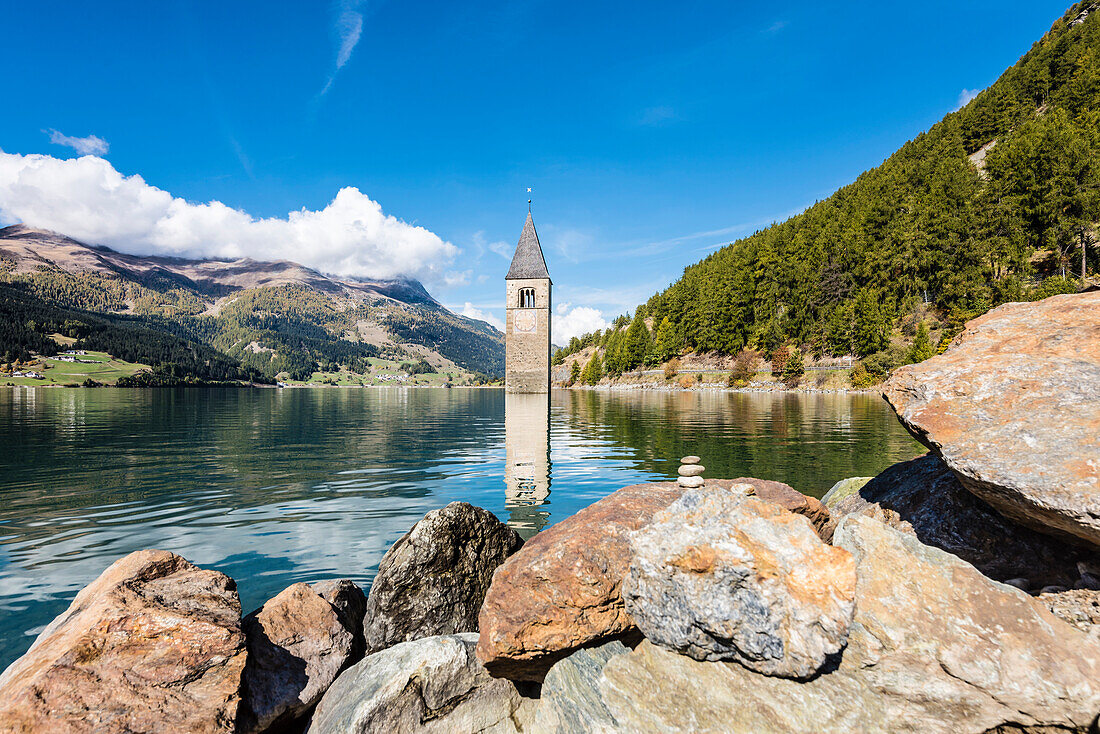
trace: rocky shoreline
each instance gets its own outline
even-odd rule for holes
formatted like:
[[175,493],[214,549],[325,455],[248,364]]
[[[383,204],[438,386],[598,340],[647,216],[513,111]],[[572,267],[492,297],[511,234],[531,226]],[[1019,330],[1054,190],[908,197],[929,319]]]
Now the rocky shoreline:
[[347,579],[294,585],[243,617],[234,580],[165,551],[139,551],[116,561],[41,633],[29,651],[0,675],[0,730],[19,732],[640,732],[1095,732],[1100,700],[1100,292],[1003,306],[972,322],[948,352],[892,375],[882,391],[902,422],[930,452],[869,477],[843,479],[820,502],[782,483],[755,478],[709,479],[697,457],[686,457],[677,480],[624,487],[526,541],[485,510],[457,502],[427,514],[385,554],[368,595]]

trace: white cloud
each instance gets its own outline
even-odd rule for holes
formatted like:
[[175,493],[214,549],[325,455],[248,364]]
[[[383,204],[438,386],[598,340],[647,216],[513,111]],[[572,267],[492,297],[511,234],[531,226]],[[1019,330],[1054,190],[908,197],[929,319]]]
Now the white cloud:
[[464,271],[449,271],[444,274],[442,284],[446,287],[455,287],[468,285],[472,274],[472,270],[466,270]]
[[490,312],[474,306],[471,302],[467,301],[462,309],[458,311],[462,316],[474,319],[484,321],[501,331],[505,328],[505,322]]
[[336,75],[348,62],[361,37],[364,18],[363,14],[355,10],[362,4],[361,0],[345,0],[340,5],[340,11],[336,18],[335,31],[339,41],[339,46],[336,59],[335,67],[318,96],[324,96],[331,88],[335,80]]
[[557,312],[552,319],[552,332],[551,339],[554,344],[561,346],[566,345],[572,337],[581,335],[599,330],[606,329],[610,324],[599,310],[591,307],[580,306],[571,308],[569,303],[563,303],[558,306]]
[[109,144],[103,139],[95,135],[91,135],[84,137],[74,137],[65,135],[54,128],[48,131],[51,143],[69,147],[83,155],[105,155],[109,149]]
[[435,283],[445,279],[446,268],[458,253],[458,248],[426,229],[384,214],[380,205],[354,187],[341,188],[329,205],[318,211],[303,209],[288,214],[286,218],[257,218],[219,202],[192,203],[146,183],[140,175],[123,176],[105,159],[89,156],[65,160],[50,156],[9,154],[0,150],[0,219],[54,230],[88,243],[103,244],[126,253],[225,258],[251,257],[258,260],[288,259],[325,272],[349,276],[383,278],[409,276]]
[[959,94],[956,109],[960,109],[965,106],[971,101],[977,97],[982,90],[980,89],[971,89],[963,88]]

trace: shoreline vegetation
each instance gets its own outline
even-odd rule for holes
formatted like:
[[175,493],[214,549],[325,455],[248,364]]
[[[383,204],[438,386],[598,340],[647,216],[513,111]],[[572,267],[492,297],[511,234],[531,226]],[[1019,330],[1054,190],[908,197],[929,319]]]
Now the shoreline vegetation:
[[942,354],[896,371],[881,389],[900,422],[930,453],[894,464],[874,477],[841,477],[821,501],[771,479],[706,477],[705,457],[683,456],[676,480],[625,486],[526,540],[488,511],[460,501],[430,511],[384,553],[368,593],[346,578],[294,584],[245,615],[234,580],[165,550],[139,550],[118,560],[91,582],[0,677],[0,729],[20,731],[176,732],[343,734],[348,731],[431,731],[527,734],[665,731],[825,734],[867,731],[977,734],[992,731],[1094,731],[1100,707],[1100,480],[1093,465],[1100,353],[1100,291],[1004,305],[967,324],[965,335]]

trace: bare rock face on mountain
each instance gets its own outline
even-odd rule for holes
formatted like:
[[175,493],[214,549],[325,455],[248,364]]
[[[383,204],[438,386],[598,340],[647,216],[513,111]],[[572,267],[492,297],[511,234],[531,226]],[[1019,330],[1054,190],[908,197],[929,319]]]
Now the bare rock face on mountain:
[[1077,562],[1093,558],[1100,566],[1100,554],[1018,525],[997,512],[979,498],[965,490],[949,467],[937,455],[929,454],[888,468],[856,492],[830,507],[834,522],[849,514],[872,515],[876,512],[896,513],[897,521],[925,544],[940,548],[965,560],[990,577],[1000,581],[1026,579],[1028,588],[1039,589],[1052,583],[1072,587],[1079,577]]
[[241,608],[234,581],[221,573],[200,569],[179,556],[165,551],[147,550],[133,553],[114,563],[77,595],[70,607],[41,633],[30,650],[0,675],[0,730],[7,732],[84,732],[100,734],[116,732],[233,732],[241,699],[241,680],[246,658],[245,638],[240,627]]
[[382,559],[368,597],[364,621],[364,633],[368,654],[398,643],[431,636],[477,631],[479,611],[496,569],[524,543],[519,535],[488,511],[463,502],[453,502],[445,507],[428,513],[388,550]]
[[835,543],[852,553],[857,563],[856,611],[847,646],[836,666],[807,681],[760,675],[735,662],[700,662],[645,641],[631,653],[614,656],[605,664],[598,687],[616,731],[708,731],[765,733],[900,732],[944,733],[1090,731],[1100,710],[1100,643],[1050,614],[1042,605],[1019,590],[991,581],[964,561],[867,517],[848,517],[838,526]]
[[264,732],[278,723],[285,723],[303,714],[318,701],[344,667],[353,662],[356,632],[349,628],[336,608],[303,582],[287,588],[242,621],[250,650],[244,676],[246,687],[246,702],[238,732]]
[[1100,548],[1100,292],[1055,296],[1036,303],[1007,303],[972,321],[954,345],[943,354],[916,365],[900,368],[885,384],[883,393],[911,433],[943,458],[967,489],[1013,520],[1044,532],[1074,537]]
[[475,634],[466,634],[431,637],[399,644],[369,656],[342,674],[325,695],[312,717],[308,734],[370,734],[384,732],[396,734],[492,732],[496,734],[512,734],[520,730],[533,704],[522,697],[511,682],[490,677],[474,655]]
[[730,660],[763,674],[803,679],[811,676],[847,644],[855,591],[855,567],[850,552],[823,543],[805,516],[796,515],[776,505],[715,488],[691,489],[667,509],[657,513],[650,525],[630,535],[632,557],[623,588],[624,605],[642,633],[650,642],[700,660]]

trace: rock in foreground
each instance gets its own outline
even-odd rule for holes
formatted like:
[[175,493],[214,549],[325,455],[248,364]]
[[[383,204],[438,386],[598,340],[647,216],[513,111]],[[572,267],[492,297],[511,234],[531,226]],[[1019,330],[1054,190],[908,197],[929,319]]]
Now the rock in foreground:
[[905,426],[927,446],[941,455],[966,488],[1006,516],[1041,531],[1068,535],[1100,547],[1100,292],[1055,296],[1035,303],[1007,303],[972,321],[954,345],[945,352],[922,363],[901,368],[884,384],[883,393]]
[[335,608],[306,584],[298,583],[289,587],[244,619],[243,624],[248,643],[249,654],[245,672],[247,706],[242,715],[241,732],[263,732],[276,724],[289,721],[303,714],[318,701],[344,667],[352,662],[355,645],[355,632],[349,629]]
[[495,570],[522,545],[523,541],[515,531],[502,523],[490,512],[463,502],[453,502],[445,507],[428,513],[388,550],[381,561],[368,597],[364,623],[364,635],[368,653],[379,651],[397,643],[431,636],[478,631],[478,613]]
[[596,647],[579,650],[555,664],[547,674],[541,688],[539,701],[529,731],[541,734],[579,734],[583,732],[614,731],[616,723],[603,701],[599,688],[599,683],[604,667],[612,658],[629,653],[630,649],[617,640]]
[[480,637],[476,652],[491,674],[518,680],[541,681],[550,666],[576,649],[635,629],[632,620],[624,609],[621,596],[621,583],[628,567],[630,552],[627,534],[649,523],[655,513],[679,498],[684,490],[672,482],[633,485],[619,490],[531,538],[522,549],[497,570],[479,617]]
[[512,682],[490,677],[474,656],[477,634],[467,634],[433,637],[399,644],[369,656],[342,674],[327,692],[313,715],[308,734],[372,734],[377,731],[398,734],[410,732],[469,734],[476,732],[516,733],[533,704],[520,696]]
[[236,724],[246,649],[240,626],[240,604],[234,581],[221,573],[200,569],[177,555],[164,551],[147,550],[130,554],[115,563],[76,596],[71,606],[42,632],[29,651],[0,675],[0,732],[171,732],[233,732]]
[[850,517],[838,526],[836,544],[851,551],[857,562],[857,597],[854,624],[837,668],[804,682],[756,674],[736,663],[705,663],[667,651],[647,641],[629,654],[613,657],[605,666],[600,688],[604,702],[621,731],[657,730],[819,734],[880,731],[956,734],[996,731],[1089,731],[1100,709],[1100,645],[1052,615],[1024,593],[989,580],[965,562],[869,518]]
[[925,544],[940,548],[961,558],[996,580],[1027,579],[1029,588],[1038,589],[1049,584],[1073,585],[1079,577],[1076,563],[1087,558],[1097,558],[1098,554],[1038,532],[1016,525],[963,488],[952,471],[939,457],[929,454],[888,468],[858,491],[836,503],[831,509],[834,521],[853,513],[868,514],[873,505],[898,514],[898,519]]
[[[673,482],[636,484],[619,490],[533,537],[528,543],[496,572],[479,619],[481,634],[477,654],[492,674],[517,680],[540,681],[551,665],[576,649],[637,630],[622,603],[621,584],[629,565],[630,549],[627,534],[648,524],[655,513],[667,507],[687,490]],[[728,490],[741,484],[753,485],[759,498],[806,516],[816,524],[827,525],[829,514],[817,499],[807,498],[783,483],[749,478],[731,480],[709,479],[706,487]]]
[[740,497],[721,489],[690,490],[668,508],[656,514],[651,525],[630,535],[632,557],[623,588],[624,606],[649,641],[699,660],[733,660],[756,672],[799,679],[810,677],[846,645],[855,592],[855,565],[849,552],[827,545],[819,538],[807,518],[750,497]]

